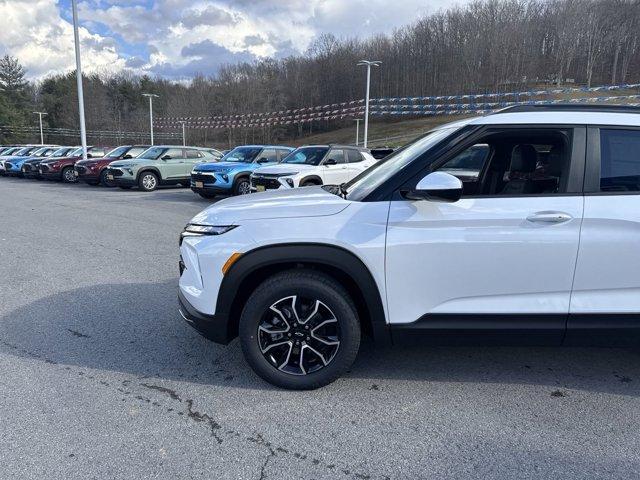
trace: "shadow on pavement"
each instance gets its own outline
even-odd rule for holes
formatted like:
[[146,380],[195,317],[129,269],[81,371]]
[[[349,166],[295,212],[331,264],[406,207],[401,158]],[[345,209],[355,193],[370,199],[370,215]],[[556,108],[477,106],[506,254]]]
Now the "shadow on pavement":
[[[57,364],[120,372],[142,377],[154,377],[208,384],[222,384],[240,388],[272,388],[252,374],[242,358],[237,340],[226,346],[214,344],[201,337],[180,319],[177,309],[177,285],[175,281],[158,283],[130,284],[107,284],[71,290],[37,300],[0,317],[0,353],[30,357]],[[640,359],[637,351],[626,349],[474,347],[400,347],[380,349],[365,339],[356,363],[345,378],[366,380],[374,384],[385,381],[467,383],[524,384],[547,386],[552,390],[572,389],[635,396],[640,395]]]

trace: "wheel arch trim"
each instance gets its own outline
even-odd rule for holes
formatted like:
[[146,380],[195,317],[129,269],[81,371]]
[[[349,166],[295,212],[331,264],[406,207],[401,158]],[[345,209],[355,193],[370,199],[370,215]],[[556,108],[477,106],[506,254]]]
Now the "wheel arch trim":
[[216,314],[226,318],[230,326],[228,330],[231,335],[237,330],[237,316],[238,300],[248,293],[241,290],[253,276],[270,267],[275,267],[274,273],[281,267],[288,265],[297,265],[324,266],[348,276],[359,291],[368,315],[368,325],[376,343],[387,344],[391,342],[390,331],[388,327],[380,291],[371,272],[361,259],[352,252],[341,247],[319,243],[286,243],[259,247],[243,254],[227,272],[222,281],[218,294],[216,306]]

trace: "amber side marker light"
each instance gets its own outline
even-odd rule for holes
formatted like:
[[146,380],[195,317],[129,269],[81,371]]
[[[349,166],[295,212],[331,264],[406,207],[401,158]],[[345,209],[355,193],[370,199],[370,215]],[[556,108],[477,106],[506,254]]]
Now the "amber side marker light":
[[227,272],[231,267],[242,255],[242,253],[236,252],[234,252],[228,259],[222,267],[222,272],[225,276]]

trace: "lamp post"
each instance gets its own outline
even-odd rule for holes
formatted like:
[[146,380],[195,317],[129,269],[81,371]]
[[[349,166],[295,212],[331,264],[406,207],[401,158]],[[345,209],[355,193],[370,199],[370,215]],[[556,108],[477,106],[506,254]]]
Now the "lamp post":
[[359,142],[359,129],[360,121],[363,119],[358,118],[353,120],[356,122],[356,138],[355,145],[358,146]]
[[377,61],[362,60],[356,65],[361,66],[366,66],[367,68],[366,98],[365,103],[364,133],[364,147],[367,148],[368,138],[368,130],[369,108],[370,87],[371,69],[372,66],[377,67],[383,62]]
[[151,144],[153,147],[154,143],[153,119],[153,98],[158,98],[159,96],[155,94],[147,93],[143,93],[142,95],[149,98],[149,102],[150,124],[150,136]]
[[48,114],[45,112],[32,112],[35,114],[39,115],[39,121],[40,133],[41,145],[44,145],[43,129],[42,116]]
[[77,0],[72,0],[72,10],[74,35],[76,66],[77,87],[79,110],[79,116],[81,136],[82,154],[84,160],[87,160],[87,150],[86,131],[84,105],[83,91],[82,74],[79,39],[77,5]]
[[186,126],[185,128],[186,121],[182,121],[178,122],[181,123],[182,127],[182,134],[183,142],[183,146],[186,146]]

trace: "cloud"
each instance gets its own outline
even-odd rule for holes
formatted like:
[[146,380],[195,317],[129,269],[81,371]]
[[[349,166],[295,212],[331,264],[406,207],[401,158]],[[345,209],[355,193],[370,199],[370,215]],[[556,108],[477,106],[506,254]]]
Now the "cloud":
[[[0,50],[17,57],[26,68],[30,78],[41,78],[50,74],[64,72],[75,68],[73,29],[72,25],[61,17],[55,0],[0,0],[0,17],[9,28],[0,29]],[[83,56],[83,68],[89,72],[124,68],[125,61],[119,56],[114,40],[90,32],[85,28],[80,28],[80,34]]]
[[188,10],[182,18],[182,24],[188,28],[194,28],[202,25],[209,26],[231,25],[235,25],[239,20],[237,16],[221,8],[214,5],[209,5],[201,10]]
[[[404,0],[400,2],[385,0],[79,0],[84,67],[90,70],[108,69],[112,71],[128,69],[138,73],[166,76],[170,78],[189,76],[196,72],[214,75],[223,64],[269,57],[278,58],[304,53],[316,38],[323,33],[331,33],[339,37],[366,37],[388,32],[415,20],[419,16],[456,3],[445,0]],[[72,30],[69,20],[69,0],[0,0],[0,10],[4,23],[12,27],[0,30],[0,49],[19,57],[34,78],[74,67]]]

